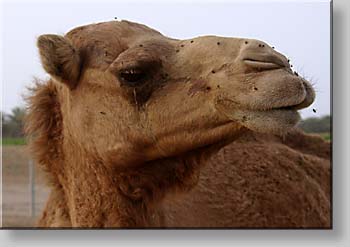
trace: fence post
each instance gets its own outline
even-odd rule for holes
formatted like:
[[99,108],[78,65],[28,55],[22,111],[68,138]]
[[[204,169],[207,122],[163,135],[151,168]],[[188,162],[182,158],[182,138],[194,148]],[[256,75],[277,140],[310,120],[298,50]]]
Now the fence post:
[[35,217],[35,169],[34,164],[32,160],[29,160],[29,177],[30,185],[29,183],[30,188],[31,202],[30,200],[31,207],[30,211],[31,215],[31,217]]

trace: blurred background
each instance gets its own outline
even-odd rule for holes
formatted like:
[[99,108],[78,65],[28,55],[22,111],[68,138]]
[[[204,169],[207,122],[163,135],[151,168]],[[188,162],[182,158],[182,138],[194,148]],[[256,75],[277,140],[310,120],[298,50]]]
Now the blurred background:
[[35,220],[45,203],[48,193],[41,171],[36,171],[35,166],[31,161],[22,130],[25,113],[25,105],[23,98],[35,77],[42,79],[49,78],[40,65],[36,44],[37,37],[44,33],[64,34],[74,27],[96,22],[118,20],[122,19],[142,23],[159,31],[168,37],[183,39],[204,35],[211,35],[260,39],[275,47],[280,52],[288,56],[294,69],[302,76],[311,81],[316,90],[316,100],[310,107],[301,111],[302,120],[298,127],[309,133],[320,135],[327,140],[331,139],[330,133],[331,125],[330,111],[331,107],[331,84],[330,15],[331,11],[329,0],[309,1],[279,2],[273,1],[217,3],[161,3],[151,2],[147,3],[98,1],[64,1],[49,3],[34,1],[20,2],[22,1],[2,2],[1,8],[2,74],[2,104],[1,109],[2,119],[2,214],[3,226],[32,226]]

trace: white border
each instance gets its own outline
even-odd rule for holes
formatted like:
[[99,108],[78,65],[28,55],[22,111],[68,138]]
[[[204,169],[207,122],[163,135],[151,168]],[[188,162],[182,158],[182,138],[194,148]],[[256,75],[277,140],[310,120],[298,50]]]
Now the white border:
[[333,190],[334,200],[333,204],[334,220],[334,230],[296,230],[291,231],[285,230],[253,230],[212,230],[204,231],[200,230],[178,231],[171,230],[163,231],[129,231],[125,230],[89,231],[84,230],[66,231],[0,231],[0,246],[75,246],[116,246],[120,245],[165,246],[187,245],[196,246],[201,245],[218,246],[296,246],[300,247],[305,246],[309,247],[314,246],[336,246],[345,247],[350,246],[350,220],[349,185],[350,147],[349,142],[350,138],[349,131],[350,126],[349,117],[349,103],[350,83],[349,71],[350,65],[349,46],[350,42],[349,37],[350,26],[349,13],[349,0],[335,0],[334,5],[334,76],[333,80],[334,98],[333,112],[334,122],[333,126],[334,158],[334,185]]

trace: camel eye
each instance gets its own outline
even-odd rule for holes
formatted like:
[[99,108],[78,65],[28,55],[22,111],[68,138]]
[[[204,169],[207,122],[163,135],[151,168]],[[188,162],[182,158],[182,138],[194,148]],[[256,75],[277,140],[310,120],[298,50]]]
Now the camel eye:
[[119,74],[120,79],[126,84],[132,86],[136,86],[145,81],[146,77],[146,73],[142,70],[140,69],[134,68],[132,69],[128,69],[122,70]]

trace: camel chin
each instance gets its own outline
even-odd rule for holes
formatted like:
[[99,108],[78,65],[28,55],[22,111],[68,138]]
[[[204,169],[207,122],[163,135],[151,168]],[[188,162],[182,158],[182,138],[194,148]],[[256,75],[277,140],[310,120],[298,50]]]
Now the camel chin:
[[261,111],[246,110],[238,111],[234,111],[228,116],[231,120],[239,122],[240,124],[249,129],[255,131],[262,133],[268,133],[280,135],[288,132],[293,129],[300,119],[300,115],[297,111],[293,110],[283,109],[273,109],[275,110]]

